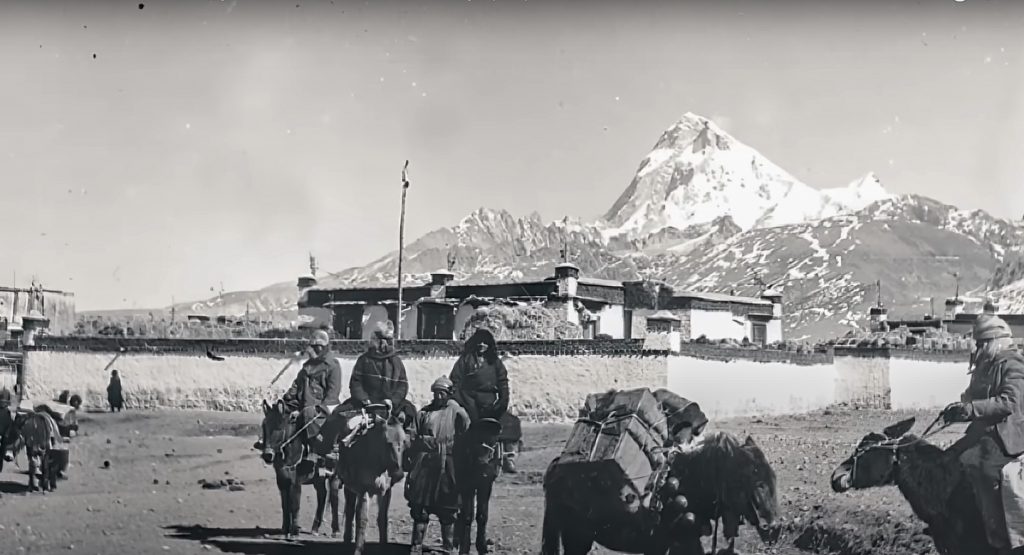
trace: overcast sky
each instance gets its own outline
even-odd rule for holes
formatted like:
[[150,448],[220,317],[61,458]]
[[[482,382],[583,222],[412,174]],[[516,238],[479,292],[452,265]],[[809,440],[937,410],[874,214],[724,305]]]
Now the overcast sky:
[[125,2],[6,0],[0,4],[0,175],[7,240],[0,242],[0,284],[26,284],[35,273],[46,287],[74,290],[79,309],[149,307],[210,296],[210,286],[247,290],[295,278],[307,268],[307,250],[317,254],[325,271],[361,265],[397,247],[400,165],[411,159],[407,236],[410,240],[436,227],[452,225],[479,206],[507,209],[516,215],[599,217],[613,204],[663,130],[689,110],[709,117],[811,186],[833,188],[875,170],[889,191],[923,193],[948,203],[1014,218],[1024,215],[1024,1],[812,2],[593,2],[511,1],[353,3],[336,0],[257,2],[242,0],[148,0]]

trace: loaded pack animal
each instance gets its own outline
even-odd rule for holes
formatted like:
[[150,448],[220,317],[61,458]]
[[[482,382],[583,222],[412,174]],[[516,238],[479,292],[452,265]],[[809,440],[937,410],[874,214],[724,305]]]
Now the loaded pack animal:
[[[916,421],[913,417],[888,426],[880,433],[868,433],[860,441],[851,456],[838,465],[831,477],[832,490],[840,493],[855,490],[895,485],[910,505],[915,515],[925,523],[939,553],[943,555],[996,555],[1002,552],[988,544],[985,528],[973,490],[964,476],[958,454],[952,450],[945,450],[927,441],[928,429],[920,437],[909,433]],[[1015,554],[1024,554],[1024,547],[1011,551]]]
[[755,527],[761,540],[769,545],[778,539],[778,530],[772,527],[779,512],[776,487],[776,476],[766,457],[752,437],[748,436],[742,443],[734,436],[725,432],[711,432],[700,436],[693,443],[682,445],[672,454],[669,475],[662,494],[666,496],[681,492],[685,497],[687,509],[700,519],[705,533],[710,526],[714,545],[717,541],[719,519],[723,527],[722,534],[728,543],[726,551],[733,554],[740,526],[745,523]]
[[302,485],[314,484],[317,496],[317,508],[311,532],[317,534],[322,523],[326,502],[329,494],[332,512],[332,531],[335,536],[339,531],[339,494],[342,480],[336,471],[321,474],[317,468],[306,469],[301,465],[304,455],[304,449],[310,448],[302,440],[303,430],[289,418],[290,412],[281,400],[272,405],[263,400],[264,418],[261,425],[261,440],[259,444],[264,462],[273,466],[281,501],[282,517],[282,533],[287,539],[300,534],[299,518]]
[[707,420],[697,405],[667,390],[659,389],[654,392],[660,412],[666,416],[656,423],[667,424],[665,445],[654,447],[653,472],[639,478],[650,479],[647,493],[638,492],[632,480],[639,477],[587,463],[579,465],[561,464],[560,457],[552,461],[544,476],[545,505],[542,532],[542,554],[555,555],[562,551],[567,555],[585,555],[595,543],[614,551],[652,555],[704,555],[701,536],[715,534],[713,542],[717,541],[717,523],[720,518],[725,521],[725,535],[732,550],[739,526],[744,521],[755,525],[765,543],[772,543],[777,537],[771,528],[778,510],[775,474],[763,453],[751,437],[742,442],[726,432],[703,433]]
[[498,420],[489,418],[481,418],[470,426],[467,431],[456,440],[455,451],[455,475],[460,505],[455,531],[455,545],[461,554],[469,554],[472,525],[475,519],[477,527],[475,546],[478,554],[483,555],[488,552],[487,529],[490,502],[494,482],[500,473],[503,461],[499,447],[500,442],[501,426]]
[[63,441],[58,431],[56,422],[46,412],[23,412],[17,414],[12,422],[7,428],[2,442],[4,447],[3,458],[8,462],[12,462],[23,447],[28,460],[29,491],[56,491],[58,474],[61,468],[63,457],[62,449]]
[[[377,521],[380,544],[388,543],[388,518],[393,486],[405,477],[402,468],[403,454],[410,444],[410,435],[405,426],[411,425],[405,410],[392,415],[387,404],[370,404],[357,411],[344,414],[345,425],[336,474],[340,475],[344,485],[345,501],[345,519],[344,542],[354,544],[354,555],[361,555],[364,549],[368,515],[367,506],[370,497],[376,497],[378,510]],[[351,437],[351,444],[346,445],[346,440]]]

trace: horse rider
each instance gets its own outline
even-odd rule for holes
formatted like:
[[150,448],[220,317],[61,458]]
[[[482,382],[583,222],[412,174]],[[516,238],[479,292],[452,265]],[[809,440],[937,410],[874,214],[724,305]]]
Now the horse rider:
[[462,354],[455,363],[450,375],[453,385],[453,397],[468,413],[472,422],[476,422],[482,418],[492,418],[499,421],[509,409],[509,383],[507,370],[499,357],[494,338],[489,330],[479,327],[466,342]]
[[351,404],[358,408],[373,404],[383,403],[388,405],[392,415],[396,415],[406,407],[409,387],[407,372],[403,362],[395,349],[394,326],[389,320],[377,325],[373,331],[369,347],[355,362],[350,380]]
[[324,418],[332,413],[338,405],[341,391],[342,373],[341,366],[330,350],[328,333],[322,330],[316,330],[310,342],[310,356],[299,371],[294,381],[282,398],[291,413],[290,417],[301,426],[306,426],[305,434],[309,447],[303,460],[302,465],[317,464],[320,458],[310,444],[315,440],[320,440],[319,435]]
[[436,515],[441,525],[442,547],[449,554],[454,548],[454,527],[459,506],[459,499],[456,483],[453,452],[456,437],[467,430],[470,422],[468,412],[451,398],[453,381],[442,375],[432,385],[433,401],[422,409],[416,417],[413,443],[406,453],[404,465],[409,473],[406,480],[405,495],[410,507],[411,516],[414,523],[411,554],[418,555],[422,552],[422,545],[431,514]]
[[961,402],[951,404],[941,413],[946,423],[969,422],[965,435],[950,448],[959,458],[979,505],[989,543],[1001,553],[1010,553],[1010,546],[1000,490],[1002,467],[1024,453],[1024,357],[1014,348],[1011,330],[1005,321],[995,315],[981,314],[975,322],[972,333],[977,347],[972,356],[970,384],[961,397]]

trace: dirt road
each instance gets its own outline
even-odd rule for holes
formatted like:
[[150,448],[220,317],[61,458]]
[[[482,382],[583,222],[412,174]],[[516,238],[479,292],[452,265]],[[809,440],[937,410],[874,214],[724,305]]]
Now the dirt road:
[[[350,551],[337,540],[312,536],[290,544],[275,538],[281,515],[272,472],[251,448],[260,418],[256,414],[164,411],[83,415],[83,434],[72,442],[70,479],[59,483],[57,493],[24,495],[27,478],[22,469],[6,466],[0,480],[0,553],[163,554],[167,553],[342,554]],[[831,493],[827,480],[835,464],[848,455],[858,438],[907,416],[901,413],[864,411],[822,412],[804,416],[724,421],[715,425],[738,434],[750,433],[764,449],[776,471],[785,532],[777,546],[765,548],[748,529],[740,541],[741,552],[789,555],[812,552],[889,555],[934,553],[930,539],[922,534],[922,528],[895,487],[843,495]],[[562,425],[524,425],[526,449],[519,458],[520,473],[501,477],[492,503],[491,535],[496,553],[538,553],[543,500],[540,482],[544,468],[559,451],[571,427]],[[393,546],[371,548],[370,553],[408,553],[410,522],[399,484],[390,514]],[[244,490],[203,489],[198,480],[214,481],[229,478],[244,482]],[[304,494],[301,522],[307,531],[312,522],[315,499],[311,486]],[[918,432],[934,415],[918,413]],[[945,444],[956,437],[952,430],[935,438]],[[434,542],[439,534],[435,523],[428,533]],[[368,538],[376,542],[375,526]]]

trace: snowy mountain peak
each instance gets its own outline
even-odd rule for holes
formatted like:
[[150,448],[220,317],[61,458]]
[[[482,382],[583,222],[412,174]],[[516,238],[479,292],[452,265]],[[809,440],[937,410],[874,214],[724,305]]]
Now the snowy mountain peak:
[[604,217],[606,237],[641,237],[668,228],[683,230],[695,225],[703,225],[727,215],[743,230],[792,224],[815,220],[858,210],[871,203],[888,197],[874,173],[866,175],[847,187],[821,191],[811,188],[769,160],[756,150],[734,138],[709,119],[689,112],[663,132],[652,151],[642,160],[631,183]]

